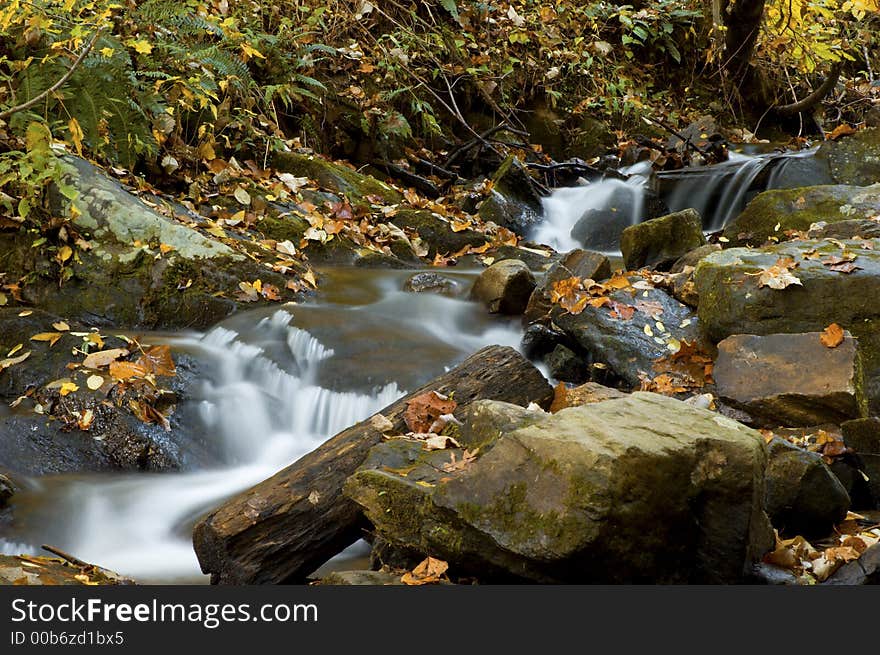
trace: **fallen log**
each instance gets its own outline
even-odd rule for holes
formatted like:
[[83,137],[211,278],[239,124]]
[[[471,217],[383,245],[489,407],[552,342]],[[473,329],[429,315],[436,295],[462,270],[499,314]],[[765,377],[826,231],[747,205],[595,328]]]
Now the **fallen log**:
[[532,364],[511,347],[489,346],[479,351],[448,372],[382,410],[380,414],[394,425],[390,429],[385,421],[367,419],[343,431],[275,475],[234,497],[200,520],[193,530],[193,544],[203,572],[211,574],[211,584],[263,584],[300,583],[326,561],[362,537],[362,528],[366,525],[359,506],[342,495],[343,482],[364,462],[369,449],[381,442],[383,433],[406,433],[403,415],[409,399],[431,390],[453,395],[459,410],[477,399],[495,399],[525,406],[532,402],[548,408],[553,396],[552,387]]

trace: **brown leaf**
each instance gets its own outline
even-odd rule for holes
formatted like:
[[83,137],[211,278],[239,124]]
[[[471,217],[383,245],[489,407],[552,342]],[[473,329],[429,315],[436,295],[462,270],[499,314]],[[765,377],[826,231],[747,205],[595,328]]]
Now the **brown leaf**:
[[148,373],[160,376],[173,376],[177,373],[169,345],[160,345],[158,346],[153,346],[144,351],[136,363],[144,368]]
[[438,418],[447,414],[452,414],[458,404],[454,400],[435,391],[431,391],[419,395],[407,402],[407,408],[404,413],[404,420],[410,431],[417,433],[426,433]]
[[550,413],[554,413],[569,406],[567,398],[568,393],[568,388],[564,382],[559,382],[554,390],[554,397],[549,409]]
[[405,573],[401,578],[402,582],[407,585],[417,585],[434,584],[439,582],[448,569],[448,563],[439,559],[433,558],[429,556],[424,560],[410,572]]
[[451,458],[450,462],[444,464],[440,467],[444,472],[451,473],[465,469],[469,464],[476,460],[477,453],[479,452],[479,448],[472,450],[465,450],[462,455],[462,459],[458,460],[454,452],[450,454]]
[[828,266],[829,270],[842,273],[849,274],[856,270],[860,270],[862,267],[859,266],[850,261],[844,262]]
[[821,333],[820,340],[823,345],[829,348],[835,348],[843,342],[844,338],[844,331],[837,323],[832,323]]
[[109,366],[109,373],[115,380],[122,381],[137,377],[142,377],[148,374],[147,369],[141,364],[136,362],[120,361],[112,361]]

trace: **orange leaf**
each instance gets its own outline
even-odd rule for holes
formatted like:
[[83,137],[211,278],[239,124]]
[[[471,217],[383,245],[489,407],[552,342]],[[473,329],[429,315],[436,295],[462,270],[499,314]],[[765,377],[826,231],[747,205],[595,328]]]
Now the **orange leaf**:
[[823,345],[829,348],[835,348],[843,342],[844,338],[844,331],[838,324],[832,323],[821,333],[820,340]]
[[110,376],[117,380],[122,381],[137,377],[142,377],[148,374],[148,370],[140,363],[124,361],[114,361],[110,363],[109,370]]
[[404,574],[400,580],[407,585],[420,585],[437,583],[441,580],[441,576],[444,575],[448,568],[448,563],[444,561],[429,556],[411,571]]
[[417,433],[425,433],[429,431],[434,422],[442,416],[453,412],[457,405],[454,400],[435,391],[430,391],[415,397],[407,402],[407,408],[404,413],[404,420],[410,431]]
[[170,347],[166,345],[153,346],[144,351],[143,355],[137,360],[136,364],[141,366],[149,373],[160,376],[173,376],[176,372],[175,364],[171,355]]

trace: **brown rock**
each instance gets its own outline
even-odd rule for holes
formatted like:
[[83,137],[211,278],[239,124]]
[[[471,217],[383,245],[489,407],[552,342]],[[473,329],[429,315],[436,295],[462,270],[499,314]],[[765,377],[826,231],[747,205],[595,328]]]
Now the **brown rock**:
[[856,340],[846,331],[844,341],[834,348],[825,347],[819,340],[820,332],[796,334],[734,335],[718,343],[718,358],[715,364],[714,375],[720,397],[734,406],[744,410],[765,425],[809,426],[824,423],[836,423],[865,415],[867,411],[863,394],[863,384]]
[[536,285],[535,279],[527,265],[518,260],[507,259],[497,262],[486,269],[477,279],[471,291],[471,296],[486,305],[492,313],[513,314],[521,314],[525,309],[529,298]]

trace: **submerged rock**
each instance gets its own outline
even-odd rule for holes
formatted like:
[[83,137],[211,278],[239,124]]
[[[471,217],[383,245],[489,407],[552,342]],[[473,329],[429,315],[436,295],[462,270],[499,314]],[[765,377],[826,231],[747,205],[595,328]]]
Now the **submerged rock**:
[[512,314],[521,314],[525,309],[529,298],[536,285],[534,277],[528,267],[522,262],[518,260],[503,260],[493,264],[480,274],[471,291],[471,296],[486,305],[491,313]]
[[823,333],[812,332],[799,334],[737,335],[729,337],[718,344],[718,355],[713,372],[719,396],[724,401],[749,413],[760,424],[767,426],[807,426],[828,423],[835,423],[864,416],[868,412],[856,340],[847,332],[841,343],[830,349],[819,340]]
[[441,295],[452,296],[458,295],[460,286],[458,282],[448,277],[435,273],[428,272],[426,273],[419,273],[408,278],[404,284],[403,290],[408,292],[417,293],[436,293]]
[[776,436],[768,445],[769,461],[766,477],[766,510],[774,527],[787,535],[826,536],[835,525],[844,519],[850,507],[850,497],[840,481],[824,462],[820,454],[804,450]]
[[686,209],[675,213],[645,221],[628,227],[621,234],[620,247],[626,268],[632,270],[647,266],[663,270],[668,269],[674,262],[687,253],[706,244],[706,239],[702,230],[702,219],[695,209]]
[[458,450],[424,451],[419,443],[388,442],[374,448],[364,466],[346,482],[345,493],[361,505],[378,533],[391,542],[445,559],[463,574],[471,573],[483,582],[514,579],[558,583],[719,583],[740,581],[772,544],[772,531],[763,508],[766,453],[761,435],[731,420],[663,396],[637,392],[626,398],[566,409],[552,415],[515,408],[509,416],[503,404],[484,401],[476,404],[489,410],[483,418],[479,450]]

